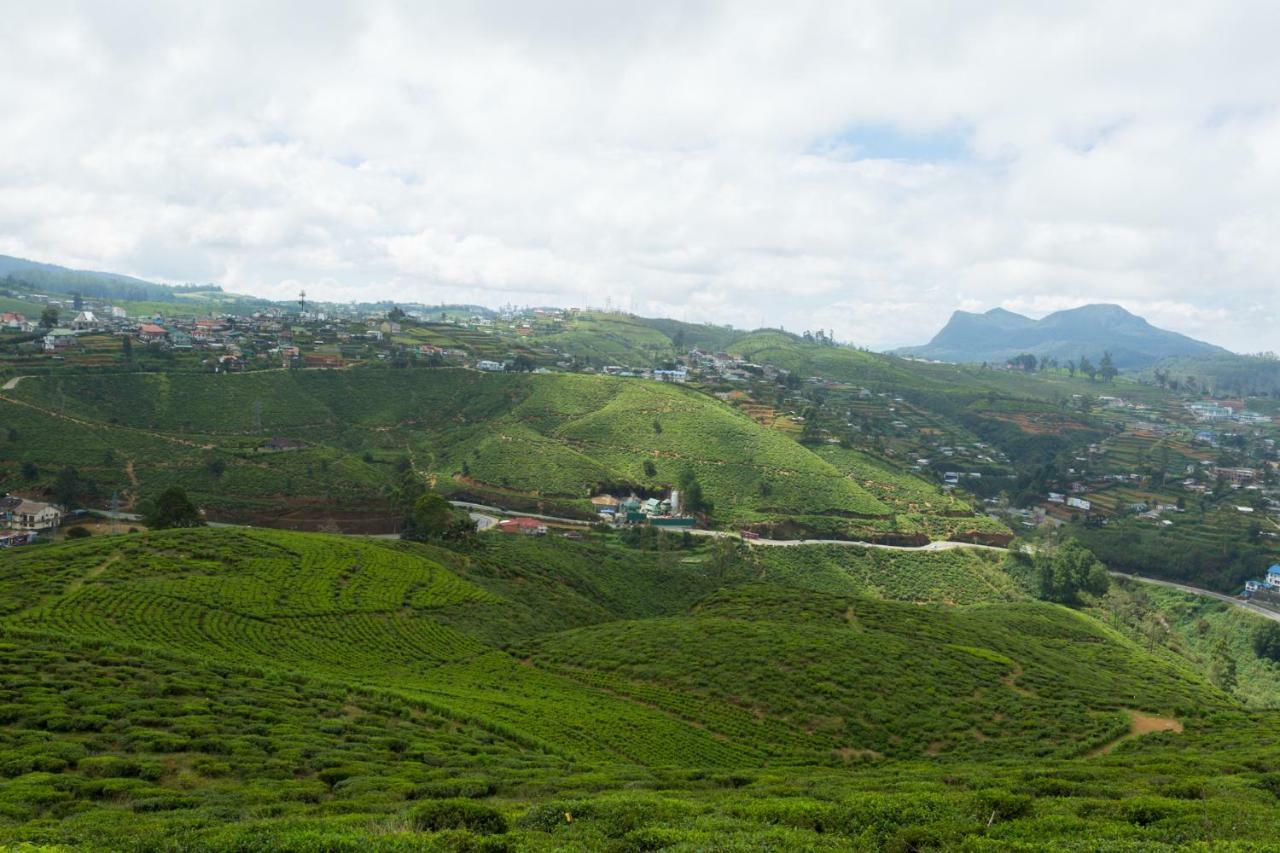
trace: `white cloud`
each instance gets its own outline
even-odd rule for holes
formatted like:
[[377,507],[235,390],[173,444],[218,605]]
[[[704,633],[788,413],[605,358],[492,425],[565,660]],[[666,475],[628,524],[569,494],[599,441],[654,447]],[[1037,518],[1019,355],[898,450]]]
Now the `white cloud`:
[[1280,154],[1279,56],[1270,43],[1280,8],[1253,2],[938,5],[924,2],[631,4],[551,3],[31,4],[0,0],[9,35],[0,61],[0,252],[168,280],[203,280],[277,297],[348,298],[623,305],[682,318],[835,330],[839,337],[875,347],[923,341],[956,308],[1004,307],[1038,313],[1089,301],[1119,302],[1157,322],[1240,350],[1276,349]]

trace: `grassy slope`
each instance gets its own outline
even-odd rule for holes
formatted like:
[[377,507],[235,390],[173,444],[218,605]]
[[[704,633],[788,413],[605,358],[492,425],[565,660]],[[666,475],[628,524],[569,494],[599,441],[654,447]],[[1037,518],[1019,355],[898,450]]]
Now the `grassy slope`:
[[[1230,738],[1248,720],[1214,724],[1212,712],[1232,714],[1224,697],[1171,662],[1160,661],[1089,618],[992,586],[984,558],[955,555],[837,555],[809,549],[718,564],[707,543],[692,552],[642,553],[601,542],[498,540],[482,553],[464,556],[416,546],[289,533],[224,529],[137,535],[31,549],[6,560],[0,572],[5,610],[0,665],[15,698],[0,707],[0,839],[70,842],[105,848],[312,846],[327,849],[463,844],[467,835],[413,835],[412,812],[438,797],[464,796],[510,821],[509,843],[522,850],[576,843],[589,850],[624,840],[634,845],[736,843],[775,849],[901,844],[908,837],[1038,842],[1089,837],[1178,842],[1184,814],[1226,832],[1232,806],[1266,817],[1277,810],[1243,780],[1220,782],[1184,810],[1183,796],[1226,760],[1246,748],[1261,761],[1251,779],[1280,763],[1275,743]],[[1120,730],[1119,707],[1178,713],[1190,729],[1182,739],[1155,738],[1097,761],[1067,758]],[[1265,838],[1265,819],[1232,822],[1230,833]],[[963,609],[900,603],[891,598],[968,601]],[[855,760],[872,763],[856,776],[823,768]],[[877,760],[874,753],[911,759],[907,764]]]
[[[0,443],[0,464],[8,487],[16,487],[19,462],[30,459],[48,470],[70,462],[98,479],[103,488],[150,493],[179,482],[206,504],[269,500],[283,493],[353,502],[372,498],[395,476],[390,462],[405,455],[447,489],[461,473],[487,487],[566,501],[581,501],[604,482],[670,488],[687,469],[696,474],[723,521],[743,521],[787,515],[889,516],[890,508],[837,468],[797,444],[703,395],[665,384],[575,375],[488,375],[459,370],[345,372],[283,372],[239,375],[127,375],[106,383],[96,378],[29,379],[11,394],[23,403],[0,403],[0,424],[17,429],[17,440]],[[301,438],[314,446],[304,452],[268,455],[253,453],[262,440],[275,434]],[[213,457],[223,458],[227,469],[219,478],[207,470]],[[134,486],[125,473],[131,459],[140,482]],[[645,474],[646,459],[656,472]]]

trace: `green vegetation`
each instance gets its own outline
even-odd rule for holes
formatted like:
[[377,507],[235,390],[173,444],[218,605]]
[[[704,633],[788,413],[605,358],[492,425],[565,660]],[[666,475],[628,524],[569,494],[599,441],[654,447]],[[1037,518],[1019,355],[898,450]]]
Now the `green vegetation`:
[[[1106,846],[1176,847],[1193,841],[1270,839],[1280,748],[1272,717],[1248,714],[1198,674],[1190,658],[1124,633],[1087,614],[1027,598],[986,551],[928,553],[808,546],[751,549],[725,541],[636,551],[597,533],[585,539],[492,536],[467,555],[425,545],[276,531],[207,528],[102,537],[14,552],[0,571],[0,672],[9,691],[0,707],[0,843],[68,844],[103,849],[556,849],[702,849],[716,844],[755,849],[974,848]],[[1138,720],[1175,718],[1185,731],[1129,737]]]
[[145,516],[146,525],[152,529],[188,528],[202,526],[204,522],[197,508],[192,504],[184,491],[178,487],[170,487],[158,497]]
[[[236,375],[128,374],[105,383],[93,377],[26,380],[0,404],[0,423],[17,431],[18,441],[0,442],[0,476],[16,485],[23,461],[48,469],[72,461],[108,495],[113,489],[141,501],[177,485],[217,518],[250,519],[280,516],[279,510],[358,510],[398,520],[389,500],[407,464],[445,495],[590,518],[589,496],[599,491],[660,491],[696,482],[701,511],[720,524],[787,521],[789,530],[841,537],[945,536],[969,526],[977,531],[1000,530],[920,481],[894,475],[852,450],[830,461],[707,396],[669,384],[577,375],[489,375],[461,369],[344,372],[301,371]],[[263,442],[274,435],[303,441],[299,450],[263,454]]]

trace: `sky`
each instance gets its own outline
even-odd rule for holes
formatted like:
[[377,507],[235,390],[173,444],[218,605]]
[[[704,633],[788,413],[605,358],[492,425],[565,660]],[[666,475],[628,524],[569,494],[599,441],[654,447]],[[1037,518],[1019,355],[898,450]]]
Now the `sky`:
[[875,349],[926,342],[954,311],[1003,307],[1033,316],[1090,302],[1116,302],[1158,324],[1242,352],[1280,350],[1280,49],[1280,3],[1221,0],[1166,2],[728,2],[273,2],[161,3],[0,0],[0,253],[169,282],[208,282],[270,298],[369,300],[603,307],[734,326],[832,330],[838,339]]

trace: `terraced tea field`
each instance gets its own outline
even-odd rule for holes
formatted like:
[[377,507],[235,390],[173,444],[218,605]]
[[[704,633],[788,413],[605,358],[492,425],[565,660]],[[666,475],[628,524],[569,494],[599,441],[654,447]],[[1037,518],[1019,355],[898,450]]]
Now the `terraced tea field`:
[[[0,843],[28,841],[103,849],[454,849],[496,844],[508,849],[707,846],[712,840],[776,850],[971,843],[1068,844],[1087,837],[1175,845],[1193,832],[1258,839],[1279,809],[1266,798],[1267,767],[1280,765],[1270,719],[1248,716],[1176,658],[1154,655],[1089,616],[1029,600],[983,552],[902,553],[802,547],[721,555],[722,543],[698,542],[692,552],[632,551],[610,537],[579,542],[502,536],[473,554],[359,538],[228,528],[124,535],[17,551],[0,563],[0,676],[8,689],[0,711]],[[1185,731],[1122,740],[1134,712],[1177,719]],[[1252,818],[1228,824],[1225,815],[1246,801]],[[1239,767],[1246,750],[1258,767]]]
[[[129,374],[106,384],[92,377],[30,378],[0,398],[0,425],[13,430],[10,440],[0,443],[0,477],[8,487],[37,488],[68,463],[97,481],[103,495],[117,490],[139,500],[177,484],[224,518],[259,518],[273,510],[329,506],[337,516],[353,508],[391,514],[384,495],[408,464],[440,489],[516,506],[591,517],[588,497],[599,490],[665,490],[692,474],[713,506],[712,521],[727,525],[789,520],[839,535],[946,535],[926,518],[948,501],[922,482],[910,484],[919,500],[899,502],[900,513],[871,489],[888,495],[901,479],[868,461],[863,476],[848,476],[861,454],[845,453],[842,468],[712,398],[668,384],[578,375],[490,375],[459,369],[300,371],[233,375]],[[300,440],[306,448],[288,453],[260,453],[262,442],[275,435]],[[33,484],[19,481],[23,462],[34,462],[43,475]],[[946,513],[965,511],[952,503]]]

